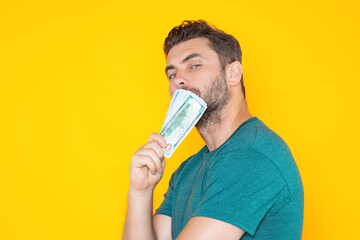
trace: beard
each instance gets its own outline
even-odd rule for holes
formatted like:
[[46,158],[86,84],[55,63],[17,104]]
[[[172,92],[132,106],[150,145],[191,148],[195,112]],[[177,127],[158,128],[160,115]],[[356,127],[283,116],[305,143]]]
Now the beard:
[[219,125],[222,120],[222,113],[225,107],[228,103],[230,98],[229,91],[226,83],[224,70],[222,70],[218,77],[212,81],[209,87],[205,90],[204,94],[201,94],[200,90],[196,88],[185,89],[196,94],[204,100],[207,105],[207,108],[202,116],[197,123],[196,126],[199,129],[204,129],[210,126]]

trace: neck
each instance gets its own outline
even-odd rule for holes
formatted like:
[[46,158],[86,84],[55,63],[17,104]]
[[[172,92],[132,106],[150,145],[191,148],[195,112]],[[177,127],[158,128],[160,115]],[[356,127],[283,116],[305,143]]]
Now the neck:
[[226,106],[223,112],[221,122],[219,123],[213,123],[205,124],[205,126],[197,129],[203,139],[208,147],[209,151],[212,151],[221,146],[236,130],[242,123],[249,119],[253,117],[250,113],[247,107],[245,100],[237,104],[231,103]]

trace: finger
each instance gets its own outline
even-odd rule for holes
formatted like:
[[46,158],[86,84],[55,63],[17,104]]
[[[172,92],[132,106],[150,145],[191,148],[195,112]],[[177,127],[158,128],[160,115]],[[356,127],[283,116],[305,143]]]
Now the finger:
[[165,165],[166,165],[165,160],[164,158],[161,164],[162,168],[162,171],[164,171]]
[[156,153],[159,158],[160,158],[161,162],[164,157],[164,152],[160,145],[159,146],[158,142],[153,142],[146,144],[144,147],[144,148],[148,148],[153,149]]
[[157,133],[152,133],[150,136],[148,143],[149,142],[155,141],[158,142],[161,147],[164,148],[167,146],[167,143],[164,137],[161,135]]
[[154,149],[152,148],[143,148],[139,153],[139,154],[151,157],[152,160],[156,167],[156,171],[160,173],[161,171],[162,173],[161,160]]
[[140,153],[140,155],[142,159],[142,167],[146,166],[149,170],[151,173],[151,174],[155,175],[157,173],[156,166],[152,159],[149,155],[141,155]]

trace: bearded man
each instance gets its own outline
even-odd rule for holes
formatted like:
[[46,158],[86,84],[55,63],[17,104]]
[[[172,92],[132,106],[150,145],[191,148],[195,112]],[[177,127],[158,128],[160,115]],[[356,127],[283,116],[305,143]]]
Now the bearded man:
[[167,59],[166,74],[169,80],[169,90],[171,97],[175,90],[182,88],[194,92],[206,102],[208,107],[196,127],[206,144],[199,152],[186,160],[172,175],[167,192],[161,205],[153,216],[153,190],[162,177],[165,165],[163,149],[168,145],[160,134],[155,133],[151,134],[148,143],[138,149],[132,158],[130,168],[130,188],[128,194],[128,210],[122,239],[131,240],[155,239],[160,240],[180,239],[178,240],[244,239],[299,240],[302,234],[304,196],[301,178],[293,157],[286,143],[260,120],[251,115],[247,107],[243,80],[242,53],[238,41],[232,36],[203,21],[186,21],[171,30],[164,44],[164,51]]

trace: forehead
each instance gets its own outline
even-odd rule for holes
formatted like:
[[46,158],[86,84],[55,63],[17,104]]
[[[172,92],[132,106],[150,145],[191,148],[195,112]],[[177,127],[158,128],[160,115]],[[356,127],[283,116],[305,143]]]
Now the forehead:
[[210,47],[210,43],[208,39],[201,37],[199,37],[182,42],[172,47],[168,54],[167,59],[167,63],[170,64],[174,64],[181,61],[190,54],[195,53],[199,54],[209,60],[214,60],[215,62],[218,58],[218,57],[217,53]]

